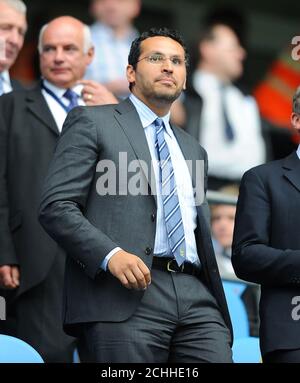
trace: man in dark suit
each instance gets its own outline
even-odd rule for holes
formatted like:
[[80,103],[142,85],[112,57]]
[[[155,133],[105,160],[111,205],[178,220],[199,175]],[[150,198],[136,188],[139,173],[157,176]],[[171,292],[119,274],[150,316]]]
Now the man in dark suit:
[[[297,151],[285,158],[256,167],[246,172],[242,179],[235,224],[232,261],[236,274],[241,278],[261,285],[260,316],[261,316],[260,335],[261,351],[265,362],[300,362],[299,292],[300,278],[300,237],[298,231],[300,223],[300,147]],[[294,97],[291,121],[294,128],[300,133],[300,92],[299,88]]]
[[21,85],[15,80],[11,80],[8,72],[15,62],[24,42],[25,33],[27,29],[26,14],[26,5],[20,0],[0,0],[0,96],[13,90],[14,89],[20,89]]
[[77,104],[81,105],[103,102],[105,98],[110,104],[115,98],[101,86],[91,82],[84,81],[84,86],[77,82],[82,79],[86,68],[93,58],[93,48],[88,28],[76,19],[69,17],[62,17],[54,20],[42,29],[39,42],[40,62],[43,81],[33,90],[11,92],[2,96],[0,102],[0,114],[1,118],[0,131],[0,287],[5,289],[8,303],[7,320],[1,323],[1,331],[25,340],[40,352],[46,362],[55,362],[72,361],[73,339],[65,335],[62,329],[61,322],[63,277],[65,260],[62,252],[57,245],[42,229],[37,219],[37,211],[42,183],[68,110]]
[[[208,222],[208,208],[204,195],[204,182],[195,172],[197,162],[204,164],[205,180],[207,171],[207,157],[205,152],[191,136],[169,124],[170,108],[183,89],[186,77],[186,52],[181,36],[167,29],[153,29],[144,33],[132,43],[127,70],[127,76],[132,94],[120,104],[93,108],[75,108],[67,118],[46,179],[40,210],[40,221],[47,232],[60,244],[67,254],[64,296],[64,324],[66,332],[81,337],[82,361],[108,362],[231,362],[231,324],[212,246]],[[128,178],[127,163],[129,172],[137,172],[132,179]],[[193,166],[189,168],[184,159],[190,159]],[[196,190],[197,202],[194,195],[193,184]]]

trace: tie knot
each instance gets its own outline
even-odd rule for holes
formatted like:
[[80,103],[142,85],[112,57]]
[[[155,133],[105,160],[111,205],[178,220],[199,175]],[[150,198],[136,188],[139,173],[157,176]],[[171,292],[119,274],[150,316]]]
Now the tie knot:
[[165,125],[164,124],[164,123],[162,119],[161,118],[157,118],[154,122],[154,124],[157,130],[158,130]]
[[71,102],[77,101],[78,97],[78,95],[71,89],[67,89],[63,96],[69,100]]

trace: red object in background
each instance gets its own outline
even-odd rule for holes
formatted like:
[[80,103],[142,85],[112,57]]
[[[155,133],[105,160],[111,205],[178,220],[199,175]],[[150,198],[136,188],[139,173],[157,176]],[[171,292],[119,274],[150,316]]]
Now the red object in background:
[[36,75],[34,67],[34,60],[36,52],[37,46],[36,42],[28,42],[24,44],[24,45],[15,63],[11,69],[10,72],[11,77],[20,80],[24,85],[28,85],[34,82],[36,79],[35,77]]
[[[286,49],[272,65],[264,80],[258,85],[254,91],[254,95],[258,104],[262,117],[269,121],[273,125],[279,128],[291,129],[290,117],[292,110],[292,99],[294,94],[300,83],[300,64],[298,61],[294,61],[291,56],[291,48]],[[299,136],[295,134],[291,137],[296,144],[300,142]]]

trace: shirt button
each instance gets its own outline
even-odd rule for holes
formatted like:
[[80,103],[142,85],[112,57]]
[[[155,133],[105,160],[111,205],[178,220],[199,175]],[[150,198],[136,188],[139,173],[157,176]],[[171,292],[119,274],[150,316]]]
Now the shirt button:
[[151,218],[152,222],[155,222],[156,218],[156,214],[154,212],[152,215],[151,213]]
[[146,255],[150,255],[151,254],[153,249],[151,247],[147,247],[145,250]]

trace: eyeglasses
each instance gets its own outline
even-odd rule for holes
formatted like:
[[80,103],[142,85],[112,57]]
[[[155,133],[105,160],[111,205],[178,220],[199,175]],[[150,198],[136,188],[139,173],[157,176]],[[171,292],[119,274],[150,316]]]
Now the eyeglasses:
[[153,64],[160,64],[165,63],[168,58],[174,66],[181,66],[186,65],[186,59],[181,57],[175,56],[168,57],[162,54],[156,53],[148,56],[144,57],[137,61],[138,62],[145,60],[150,63]]

